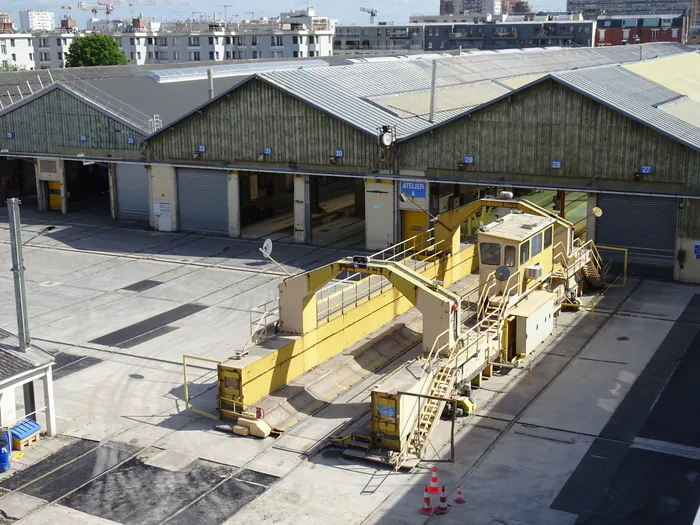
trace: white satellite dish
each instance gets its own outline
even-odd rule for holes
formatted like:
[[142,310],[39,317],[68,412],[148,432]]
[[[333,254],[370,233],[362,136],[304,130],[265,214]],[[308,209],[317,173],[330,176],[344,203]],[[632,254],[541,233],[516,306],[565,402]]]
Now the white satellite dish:
[[599,206],[598,208],[597,206],[592,209],[592,213],[594,216],[598,218],[602,216],[603,215],[603,211]]
[[270,257],[273,248],[273,244],[271,239],[267,239],[264,241],[261,251],[268,257]]

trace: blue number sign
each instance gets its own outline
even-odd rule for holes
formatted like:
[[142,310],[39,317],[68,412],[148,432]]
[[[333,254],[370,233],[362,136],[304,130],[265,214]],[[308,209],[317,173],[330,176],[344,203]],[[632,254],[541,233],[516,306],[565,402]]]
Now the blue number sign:
[[641,173],[644,174],[651,174],[652,172],[652,166],[648,165],[645,165],[641,167]]
[[135,144],[135,139],[133,137],[129,137],[127,140],[128,144],[132,145]]
[[335,157],[338,158],[343,158],[344,154],[343,150],[337,149],[339,150],[335,150]]
[[6,138],[9,139],[13,139],[13,132],[6,132]]
[[400,192],[405,194],[412,198],[426,198],[427,194],[426,183],[420,182],[401,182]]
[[82,142],[86,142],[87,141],[87,137],[85,135],[81,135],[80,137],[80,141]]
[[272,149],[272,148],[267,147],[265,148],[264,149],[264,154],[267,155],[272,155],[273,150]]
[[474,164],[474,157],[472,156],[465,156],[464,159],[464,164]]
[[198,152],[201,153],[206,153],[207,150],[206,145],[199,145],[198,148]]
[[558,160],[552,160],[551,163],[551,168],[554,169],[561,169],[562,167],[562,161]]

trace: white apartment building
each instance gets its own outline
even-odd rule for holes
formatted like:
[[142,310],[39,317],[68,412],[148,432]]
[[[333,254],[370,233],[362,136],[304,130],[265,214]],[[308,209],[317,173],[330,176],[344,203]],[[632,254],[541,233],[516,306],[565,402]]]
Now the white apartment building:
[[56,28],[55,13],[47,10],[22,10],[20,13],[20,26],[22,31],[31,33],[41,31],[52,31]]
[[45,33],[34,36],[34,47],[35,69],[43,69],[65,67],[68,51],[72,42],[82,35],[77,33],[67,33],[54,32],[50,33]]
[[25,70],[31,70],[35,68],[35,55],[33,43],[33,36],[30,34],[16,33],[2,33],[0,36],[0,64],[4,70],[14,67]]
[[132,65],[209,61],[222,61],[242,59],[284,59],[332,56],[335,31],[338,21],[318,16],[310,9],[281,14],[279,19],[248,21],[237,24],[213,23],[180,23],[166,31],[140,30],[117,32],[110,30],[63,32],[59,30],[31,34],[21,33],[0,34],[0,42],[6,42],[0,49],[0,60],[24,69],[44,69],[65,67],[70,44],[77,38],[92,33],[107,34],[113,38]]
[[241,33],[219,32],[197,33],[159,33],[151,32],[114,34],[113,38],[133,65],[185,62],[234,60],[237,59],[279,59],[332,56],[333,50],[333,33],[329,32],[297,31],[291,32],[281,32]]

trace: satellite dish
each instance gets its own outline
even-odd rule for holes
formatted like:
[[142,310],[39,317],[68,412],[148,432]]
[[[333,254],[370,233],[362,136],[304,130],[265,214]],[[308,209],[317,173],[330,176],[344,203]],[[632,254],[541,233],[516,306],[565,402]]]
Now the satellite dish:
[[598,208],[597,206],[592,209],[592,213],[594,216],[598,218],[602,216],[603,215],[603,211],[599,206]]
[[266,239],[261,250],[265,256],[269,257],[271,255],[273,247],[273,244],[271,239]]

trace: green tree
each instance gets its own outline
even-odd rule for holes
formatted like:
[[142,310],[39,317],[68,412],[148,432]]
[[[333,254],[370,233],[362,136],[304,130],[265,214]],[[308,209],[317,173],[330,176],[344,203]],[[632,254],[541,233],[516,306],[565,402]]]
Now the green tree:
[[123,52],[119,50],[116,42],[112,37],[105,35],[89,35],[75,39],[70,46],[66,61],[66,67],[104,66],[111,65],[124,65],[130,63]]

